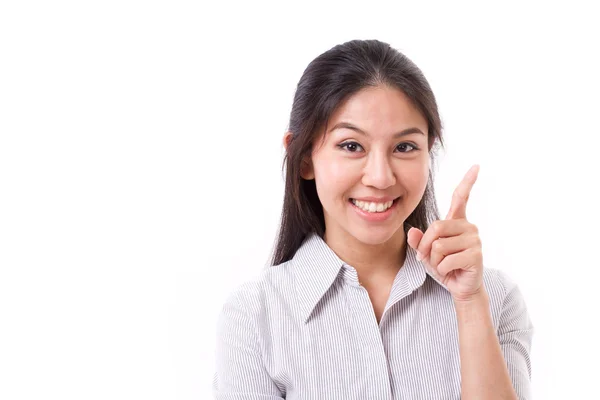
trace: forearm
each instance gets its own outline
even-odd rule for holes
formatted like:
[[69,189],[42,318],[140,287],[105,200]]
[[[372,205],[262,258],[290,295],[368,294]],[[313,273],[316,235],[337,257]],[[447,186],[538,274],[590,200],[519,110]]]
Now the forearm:
[[512,385],[504,357],[492,321],[489,305],[489,298],[483,287],[481,292],[473,298],[468,300],[454,300],[458,323],[460,356],[461,364],[461,399],[466,400],[475,399],[498,400],[518,399]]

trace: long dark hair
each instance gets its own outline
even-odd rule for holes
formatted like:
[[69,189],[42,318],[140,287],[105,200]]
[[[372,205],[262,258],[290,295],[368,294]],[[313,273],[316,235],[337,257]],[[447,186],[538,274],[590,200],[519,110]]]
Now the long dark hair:
[[[388,44],[377,40],[353,40],[336,46],[320,55],[309,64],[298,83],[294,97],[288,129],[292,134],[283,162],[282,170],[285,174],[285,191],[280,225],[274,250],[270,263],[274,266],[291,259],[309,233],[315,232],[323,237],[325,230],[323,210],[317,194],[315,180],[304,180],[300,174],[303,160],[310,155],[313,143],[322,127],[327,125],[329,118],[341,102],[365,87],[385,85],[399,89],[408,97],[424,116],[428,124],[428,138],[430,157],[433,166],[437,149],[444,146],[442,138],[442,126],[435,97],[423,73],[411,60]],[[407,224],[425,231],[431,222],[439,218],[433,185],[433,173],[430,167],[428,183],[424,195],[416,208],[406,221],[404,230]]]

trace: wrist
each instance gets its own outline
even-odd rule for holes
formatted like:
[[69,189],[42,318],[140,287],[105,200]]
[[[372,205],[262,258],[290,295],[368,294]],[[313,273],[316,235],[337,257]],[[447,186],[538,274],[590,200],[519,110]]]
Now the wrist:
[[460,306],[468,306],[475,303],[479,303],[483,301],[485,302],[488,298],[485,289],[483,285],[475,292],[471,293],[467,295],[457,296],[452,296],[455,305]]

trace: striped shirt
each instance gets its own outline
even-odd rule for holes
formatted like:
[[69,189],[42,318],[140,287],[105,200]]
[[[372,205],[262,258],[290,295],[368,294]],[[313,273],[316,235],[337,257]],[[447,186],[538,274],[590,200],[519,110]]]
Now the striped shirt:
[[[379,325],[367,291],[358,281],[357,271],[340,259],[318,234],[309,234],[291,260],[265,270],[254,280],[246,282],[231,293],[219,314],[216,345],[216,369],[213,380],[213,393],[217,400],[346,399],[460,399],[461,383],[458,326],[453,300],[447,288],[433,277],[416,258],[415,250],[407,245],[405,261],[396,276]],[[483,283],[490,300],[490,310],[511,380],[519,399],[531,399],[531,362],[529,357],[534,329],[519,287],[501,270],[484,268]]]

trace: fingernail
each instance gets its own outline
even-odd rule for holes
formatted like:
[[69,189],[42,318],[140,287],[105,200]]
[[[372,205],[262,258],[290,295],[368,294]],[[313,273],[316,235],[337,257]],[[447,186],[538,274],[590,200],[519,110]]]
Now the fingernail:
[[418,261],[422,261],[423,257],[422,254],[418,251],[417,250],[417,255],[416,257]]

